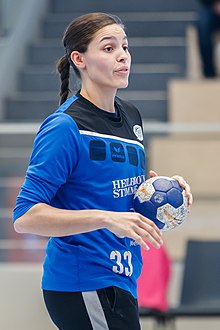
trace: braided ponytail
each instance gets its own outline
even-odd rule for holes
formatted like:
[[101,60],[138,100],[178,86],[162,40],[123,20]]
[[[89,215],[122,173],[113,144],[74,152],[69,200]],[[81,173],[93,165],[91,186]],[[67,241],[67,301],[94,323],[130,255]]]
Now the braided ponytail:
[[63,104],[67,99],[69,94],[71,91],[69,88],[70,67],[70,64],[67,55],[65,55],[61,58],[60,58],[58,62],[56,67],[58,72],[59,72],[60,76],[61,83],[61,87],[59,97],[60,95],[60,100],[59,105]]

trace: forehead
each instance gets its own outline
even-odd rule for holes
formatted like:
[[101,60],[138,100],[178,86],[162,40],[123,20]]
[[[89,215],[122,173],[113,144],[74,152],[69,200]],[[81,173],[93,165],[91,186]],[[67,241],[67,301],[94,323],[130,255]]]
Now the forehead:
[[106,26],[102,28],[96,32],[93,38],[93,40],[97,42],[101,42],[104,38],[104,40],[112,37],[122,39],[126,38],[126,36],[125,32],[122,27],[118,24],[112,24],[107,26]]

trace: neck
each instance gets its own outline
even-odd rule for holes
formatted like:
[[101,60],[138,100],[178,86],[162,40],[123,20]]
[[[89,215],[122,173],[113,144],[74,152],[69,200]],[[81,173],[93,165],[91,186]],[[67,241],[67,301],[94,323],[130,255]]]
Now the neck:
[[82,96],[94,104],[99,108],[108,112],[114,113],[115,111],[114,102],[116,93],[116,89],[115,91],[110,90],[106,91],[102,89],[102,90],[97,89],[99,88],[87,89],[83,86],[82,87],[80,93]]

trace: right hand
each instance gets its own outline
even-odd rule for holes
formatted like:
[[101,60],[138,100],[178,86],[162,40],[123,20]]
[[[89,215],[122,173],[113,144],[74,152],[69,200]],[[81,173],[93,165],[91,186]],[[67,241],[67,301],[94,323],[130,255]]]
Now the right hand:
[[138,213],[132,212],[107,212],[108,214],[107,224],[106,228],[119,237],[123,238],[124,237],[128,237],[136,241],[139,245],[148,250],[149,250],[149,246],[147,245],[145,241],[149,242],[156,248],[160,248],[163,243],[162,238],[162,234],[154,222],[145,217]]

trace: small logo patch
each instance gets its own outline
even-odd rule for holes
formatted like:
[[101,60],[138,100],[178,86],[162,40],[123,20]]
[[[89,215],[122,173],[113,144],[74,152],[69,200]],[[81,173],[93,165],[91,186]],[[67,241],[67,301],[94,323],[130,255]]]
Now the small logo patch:
[[123,147],[122,144],[118,143],[110,143],[111,157],[114,162],[125,162],[125,152]]
[[143,134],[141,126],[137,125],[133,126],[133,131],[139,141],[143,141]]

